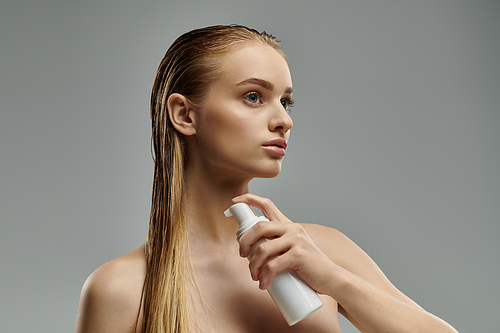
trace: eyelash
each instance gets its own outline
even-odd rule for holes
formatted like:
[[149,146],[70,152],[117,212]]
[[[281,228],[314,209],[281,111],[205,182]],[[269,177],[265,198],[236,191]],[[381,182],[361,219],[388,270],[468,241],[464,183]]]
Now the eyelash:
[[[247,100],[248,97],[252,95],[256,95],[259,99],[259,100],[263,98],[262,94],[256,91],[252,91],[245,94],[243,98],[252,104],[256,104],[258,103],[253,103]],[[288,108],[286,109],[287,113],[291,113],[292,110],[290,109],[294,106],[295,102],[293,99],[284,98],[286,99],[282,99],[281,102],[286,101],[288,105]]]
[[251,91],[253,92],[249,92],[245,94],[243,98],[249,102],[249,103],[253,104],[257,104],[258,103],[253,103],[247,100],[248,97],[252,95],[256,95],[259,99],[259,100],[263,98],[262,94],[260,94],[260,93],[256,91]]
[[285,110],[289,113],[290,113],[293,111],[291,110],[295,103],[296,102],[292,99],[284,99],[281,101],[287,101],[288,105],[288,108]]

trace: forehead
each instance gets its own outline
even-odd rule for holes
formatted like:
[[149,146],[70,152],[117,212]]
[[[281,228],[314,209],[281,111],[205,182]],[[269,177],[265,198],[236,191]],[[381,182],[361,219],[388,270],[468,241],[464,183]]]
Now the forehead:
[[230,52],[224,59],[222,69],[218,78],[219,83],[226,84],[235,84],[250,78],[256,78],[268,81],[274,85],[278,90],[283,90],[292,86],[292,80],[288,65],[283,56],[270,46],[262,44],[252,44]]

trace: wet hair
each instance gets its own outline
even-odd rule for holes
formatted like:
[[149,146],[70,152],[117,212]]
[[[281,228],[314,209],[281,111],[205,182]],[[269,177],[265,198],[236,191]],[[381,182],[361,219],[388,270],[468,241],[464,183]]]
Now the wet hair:
[[142,303],[144,316],[142,327],[144,332],[155,332],[182,333],[193,332],[195,325],[190,304],[189,285],[193,283],[192,271],[187,251],[187,227],[183,210],[184,173],[186,160],[185,136],[175,130],[170,121],[167,106],[168,97],[173,93],[179,93],[185,96],[194,107],[202,107],[212,83],[216,80],[222,69],[224,57],[231,52],[257,42],[272,47],[287,60],[286,56],[281,49],[280,42],[272,35],[239,25],[217,25],[190,31],[180,36],[168,49],[158,68],[151,95],[152,149],[154,161],[154,174],[152,190],[152,200],[146,248],[147,271],[144,283]]

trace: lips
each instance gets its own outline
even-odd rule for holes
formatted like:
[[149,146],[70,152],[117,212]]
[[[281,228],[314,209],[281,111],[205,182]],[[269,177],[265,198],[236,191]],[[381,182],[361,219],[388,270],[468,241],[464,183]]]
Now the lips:
[[263,144],[262,145],[263,148],[270,153],[274,155],[283,156],[285,155],[285,151],[287,146],[287,142],[285,139],[281,138],[277,138],[269,141]]

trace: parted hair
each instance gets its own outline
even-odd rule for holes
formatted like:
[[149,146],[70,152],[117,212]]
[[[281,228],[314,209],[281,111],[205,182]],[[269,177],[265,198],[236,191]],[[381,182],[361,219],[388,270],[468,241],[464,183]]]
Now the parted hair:
[[232,51],[254,43],[262,43],[271,46],[286,59],[278,40],[265,32],[261,32],[239,25],[219,25],[193,30],[182,35],[168,48],[158,68],[152,90],[151,98],[152,150],[154,162],[154,175],[152,189],[152,199],[146,246],[147,269],[144,283],[142,303],[144,318],[142,325],[143,332],[154,333],[182,333],[193,332],[195,324],[189,302],[192,295],[190,284],[193,280],[187,245],[187,226],[183,210],[184,182],[184,173],[186,162],[186,146],[184,136],[173,127],[169,117],[167,102],[171,93],[181,93],[196,108],[202,108],[210,86],[221,72],[224,56]]

